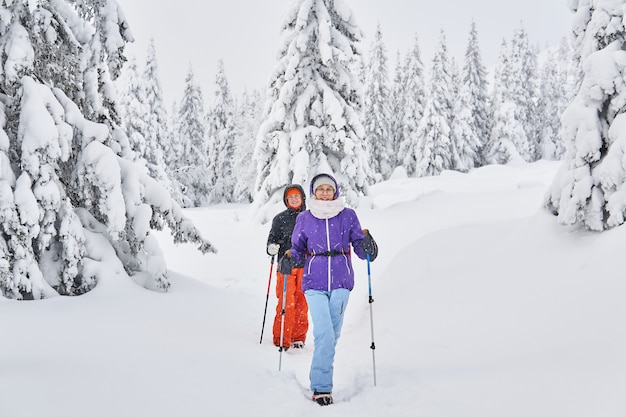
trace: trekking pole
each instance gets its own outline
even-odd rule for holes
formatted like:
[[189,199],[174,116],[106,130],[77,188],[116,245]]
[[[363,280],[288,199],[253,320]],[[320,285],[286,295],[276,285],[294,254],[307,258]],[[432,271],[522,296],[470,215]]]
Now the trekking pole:
[[281,320],[280,346],[279,351],[279,366],[278,370],[281,371],[282,357],[282,353],[284,349],[283,345],[284,335],[284,325],[285,317],[286,303],[287,281],[288,275],[283,273],[283,297],[282,301]]
[[368,280],[369,299],[370,315],[371,339],[371,345],[370,347],[372,350],[373,370],[374,386],[376,386],[376,373],[375,350],[374,334],[373,313],[373,309],[372,305],[374,301],[372,294],[371,277],[370,260],[370,256],[369,252],[366,256],[367,260]]
[[271,282],[273,269],[274,261],[274,256],[273,254],[271,258],[270,271],[269,275],[268,284],[266,298],[264,314],[260,339],[260,345],[262,342],[264,329],[266,318],[268,303],[270,291]]

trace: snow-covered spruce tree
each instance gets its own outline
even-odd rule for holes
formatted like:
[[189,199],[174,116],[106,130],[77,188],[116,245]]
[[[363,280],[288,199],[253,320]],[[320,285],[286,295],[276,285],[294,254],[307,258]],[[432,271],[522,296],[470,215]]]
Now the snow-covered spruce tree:
[[567,39],[563,38],[556,49],[550,49],[544,52],[543,63],[541,70],[541,93],[538,100],[540,114],[543,118],[541,143],[542,157],[546,159],[561,160],[565,153],[565,144],[561,132],[561,116],[563,112],[572,101],[579,90],[582,80],[582,72],[580,62],[575,56],[574,51]]
[[474,128],[474,121],[471,104],[471,87],[464,83],[461,87],[460,91],[454,106],[454,118],[451,125],[451,140],[453,144],[453,150],[452,165],[454,169],[463,172],[467,172],[478,165],[481,146],[481,142]]
[[198,207],[207,206],[210,201],[210,173],[208,165],[208,152],[205,121],[204,101],[202,95],[201,89],[196,83],[192,69],[190,65],[185,82],[185,88],[181,102],[178,108],[178,115],[175,124],[177,133],[173,145],[173,152],[176,156],[172,170],[172,176],[179,188],[178,195],[182,197],[181,204],[185,207]]
[[387,59],[386,48],[383,41],[382,32],[379,24],[370,48],[368,64],[366,68],[364,91],[363,117],[365,132],[365,139],[369,150],[370,164],[377,182],[388,179],[393,169],[391,156],[394,151],[390,125],[390,97],[389,93]]
[[210,176],[208,179],[211,189],[210,201],[213,203],[234,202],[234,191],[236,180],[233,165],[234,152],[237,134],[235,106],[225,73],[223,61],[219,59],[215,83],[215,88],[214,96],[207,115],[207,138],[209,169]]
[[169,181],[165,172],[165,165],[163,157],[163,151],[152,135],[156,128],[152,124],[150,107],[144,82],[144,78],[139,75],[135,59],[131,57],[123,69],[124,83],[124,92],[120,95],[119,106],[123,129],[128,138],[130,146],[134,153],[134,160],[144,165],[147,173],[169,189]]
[[[424,113],[417,130],[417,143],[414,149],[409,150],[414,154],[408,154],[405,158],[405,164],[408,172],[414,171],[417,177],[438,175],[444,170],[453,169],[453,146],[450,135],[450,128],[452,119],[453,103],[453,90],[450,65],[448,58],[445,34],[441,30],[438,48],[433,59],[429,91]],[[414,169],[408,169],[408,163],[412,160],[416,161]]]
[[391,86],[391,94],[389,98],[390,118],[390,126],[391,148],[393,152],[390,156],[390,163],[392,167],[392,172],[399,165],[398,158],[398,152],[400,145],[403,141],[403,122],[406,104],[405,106],[404,79],[404,69],[401,56],[399,51],[396,52],[396,63],[393,80]]
[[[127,138],[119,128],[121,122],[113,80],[117,79],[126,60],[123,51],[126,43],[133,40],[129,27],[121,8],[116,0],[47,0],[42,2],[44,9],[49,2],[51,10],[56,10],[72,29],[72,33],[82,45],[78,70],[78,75],[68,74],[69,77],[76,78],[79,83],[69,98],[77,104],[88,120],[104,123],[112,127],[112,133],[106,143],[115,153],[126,158],[134,157]],[[72,42],[62,35],[58,40],[65,42]],[[78,14],[76,19],[68,16]],[[43,32],[47,38],[48,33]]]
[[402,131],[401,136],[402,140],[398,143],[397,150],[397,162],[404,167],[408,175],[414,175],[417,164],[418,155],[415,151],[418,141],[418,128],[424,114],[424,110],[426,103],[425,80],[424,67],[421,58],[418,38],[416,35],[413,46],[407,55],[404,67],[404,73],[400,93],[403,97],[404,108],[402,114],[401,127]]
[[266,117],[260,129],[254,158],[258,163],[258,174],[255,186],[255,206],[282,199],[282,192],[275,193],[287,183],[306,183],[319,169],[330,169],[335,174],[348,202],[354,204],[358,196],[364,194],[366,187],[372,180],[364,138],[364,130],[359,117],[361,109],[360,82],[354,68],[361,55],[358,47],[363,35],[355,22],[351,11],[343,0],[297,0],[284,16],[279,60],[271,77],[267,92]]
[[[458,66],[454,57],[450,57],[449,61],[450,75],[450,87],[451,85],[450,92],[451,101],[453,104],[456,100],[460,90],[461,80],[461,74]],[[452,120],[454,117],[453,113]]]
[[575,14],[573,30],[575,48],[583,65],[584,77],[579,93],[562,115],[563,136],[567,146],[564,162],[552,185],[547,198],[547,207],[558,215],[559,222],[566,225],[578,225],[596,232],[622,225],[626,211],[626,117],[624,105],[626,98],[626,31],[624,24],[625,10],[623,1],[595,0],[573,0],[568,3]]
[[18,217],[13,197],[12,184],[15,184],[15,177],[11,168],[11,164],[8,155],[10,145],[9,138],[5,132],[6,120],[4,101],[0,100],[0,299],[5,294],[11,292],[11,284],[13,283],[12,272],[12,265],[16,260],[9,245],[12,239],[17,243],[16,238],[9,235],[8,230],[11,227],[19,226],[17,219]]
[[169,178],[172,190],[171,190],[173,198],[180,203],[185,200],[181,193],[182,186],[178,181],[177,175],[175,175],[175,171],[176,167],[179,163],[179,158],[182,154],[180,136],[177,128],[179,113],[179,108],[178,103],[174,100],[169,111],[168,124],[171,128],[170,133],[170,141],[168,151],[164,150],[164,159],[166,166],[166,172]]
[[566,101],[567,73],[562,70],[565,61],[561,61],[557,52],[551,50],[547,50],[540,71],[540,88],[541,94],[537,99],[537,108],[541,122],[540,149],[540,153],[541,158],[549,160],[558,160],[562,158],[565,152],[565,148],[564,143],[560,134],[560,117],[567,104]]
[[[95,287],[101,272],[116,266],[120,274],[126,274],[146,287],[166,290],[170,285],[162,255],[150,230],[163,222],[168,223],[177,241],[198,242],[204,252],[214,249],[183,216],[181,211],[164,189],[127,158],[132,155],[127,138],[119,125],[112,79],[119,74],[124,44],[132,38],[122,13],[115,0],[75,3],[57,0],[39,2],[32,10],[24,0],[0,4],[0,97],[1,105],[0,164],[0,288],[5,297],[19,299],[36,299],[57,294],[72,295],[81,294]],[[113,255],[104,263],[105,253]]]
[[526,144],[520,144],[518,151],[527,162],[536,161],[541,156],[539,147],[541,126],[541,122],[537,108],[538,84],[537,56],[530,46],[528,40],[528,35],[523,27],[515,31],[512,39],[509,59],[510,73],[508,87],[511,99],[515,107],[514,111],[516,120],[521,124],[524,130]]
[[189,199],[186,195],[187,190],[187,186],[181,183],[178,174],[179,174],[178,167],[184,165],[180,159],[183,154],[183,150],[180,133],[177,129],[179,121],[179,109],[177,101],[173,101],[168,120],[168,125],[172,127],[170,131],[170,136],[169,151],[163,153],[166,166],[166,172],[170,182],[170,191],[173,199],[179,204],[184,207],[191,207],[192,205]]
[[511,75],[509,61],[509,52],[507,43],[503,40],[494,75],[494,83],[491,104],[491,127],[488,144],[484,149],[483,159],[489,164],[503,164],[513,161],[523,161],[520,151],[524,154],[529,154],[528,144],[523,126],[516,116],[516,105],[512,97],[509,87]]
[[123,80],[124,87],[120,94],[119,105],[119,112],[122,122],[122,126],[129,140],[129,144],[135,153],[135,158],[139,158],[146,146],[146,140],[142,132],[145,131],[145,118],[147,111],[145,92],[142,86],[135,57],[130,57],[125,65],[121,77],[115,81],[119,82]]
[[148,47],[143,74],[144,83],[142,85],[145,92],[145,102],[148,111],[146,115],[146,129],[143,134],[146,139],[146,147],[142,155],[147,162],[150,175],[157,180],[168,189],[172,188],[165,169],[164,156],[164,152],[171,152],[171,130],[169,126],[169,121],[164,102],[158,67],[155,44],[152,38]]
[[234,194],[234,201],[238,203],[251,203],[253,200],[254,185],[257,173],[257,166],[254,160],[254,148],[261,121],[262,113],[262,105],[263,101],[261,92],[254,90],[251,93],[244,92],[237,108],[238,132],[236,140],[233,164],[233,170],[237,173]]
[[[461,109],[469,109],[469,113],[461,116],[457,110],[454,111],[455,118],[453,122],[453,141],[457,150],[456,161],[465,160],[466,162],[455,167],[462,171],[477,166],[485,164],[482,158],[484,148],[488,142],[490,127],[489,111],[488,110],[489,102],[487,88],[487,77],[485,68],[482,61],[475,22],[472,21],[469,36],[457,102]],[[461,140],[457,134],[464,131],[466,132],[465,140]],[[460,122],[466,120],[465,124]]]

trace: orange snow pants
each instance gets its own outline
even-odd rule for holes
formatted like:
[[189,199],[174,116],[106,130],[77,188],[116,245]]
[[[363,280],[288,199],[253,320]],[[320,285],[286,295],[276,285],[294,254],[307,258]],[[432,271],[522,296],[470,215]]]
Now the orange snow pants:
[[[304,343],[308,329],[308,308],[305,296],[302,290],[302,280],[303,268],[294,268],[291,275],[286,276],[287,280],[287,288],[286,292],[283,337],[283,347],[289,348],[292,342],[300,341]],[[276,293],[278,300],[273,328],[273,341],[276,346],[280,346],[281,336],[281,322],[283,318],[282,314],[284,287],[284,280],[285,276],[281,273],[277,271],[277,278]]]

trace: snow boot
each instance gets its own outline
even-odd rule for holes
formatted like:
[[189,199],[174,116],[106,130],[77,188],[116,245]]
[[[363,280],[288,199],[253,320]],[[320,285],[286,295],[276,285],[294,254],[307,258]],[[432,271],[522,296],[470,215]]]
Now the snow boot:
[[293,341],[291,344],[291,348],[296,349],[300,349],[304,348],[305,345],[304,342],[300,341]]
[[275,343],[274,345],[279,348],[279,351],[286,351],[291,347],[289,346],[283,346],[281,349],[280,344],[281,343]]
[[312,397],[312,400],[316,402],[321,406],[325,406],[333,404],[333,399],[331,394],[329,391],[328,393],[320,392],[315,391]]

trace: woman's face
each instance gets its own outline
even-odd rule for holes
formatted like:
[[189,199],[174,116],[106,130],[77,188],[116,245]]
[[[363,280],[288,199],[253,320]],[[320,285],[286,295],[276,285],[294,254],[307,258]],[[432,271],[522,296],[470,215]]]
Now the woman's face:
[[300,193],[294,193],[296,194],[291,194],[286,197],[288,206],[295,209],[299,209],[300,208],[302,204],[302,200],[301,195]]
[[335,191],[333,187],[329,185],[323,184],[316,188],[315,193],[314,192],[316,200],[320,200],[329,201],[334,199],[334,195]]

